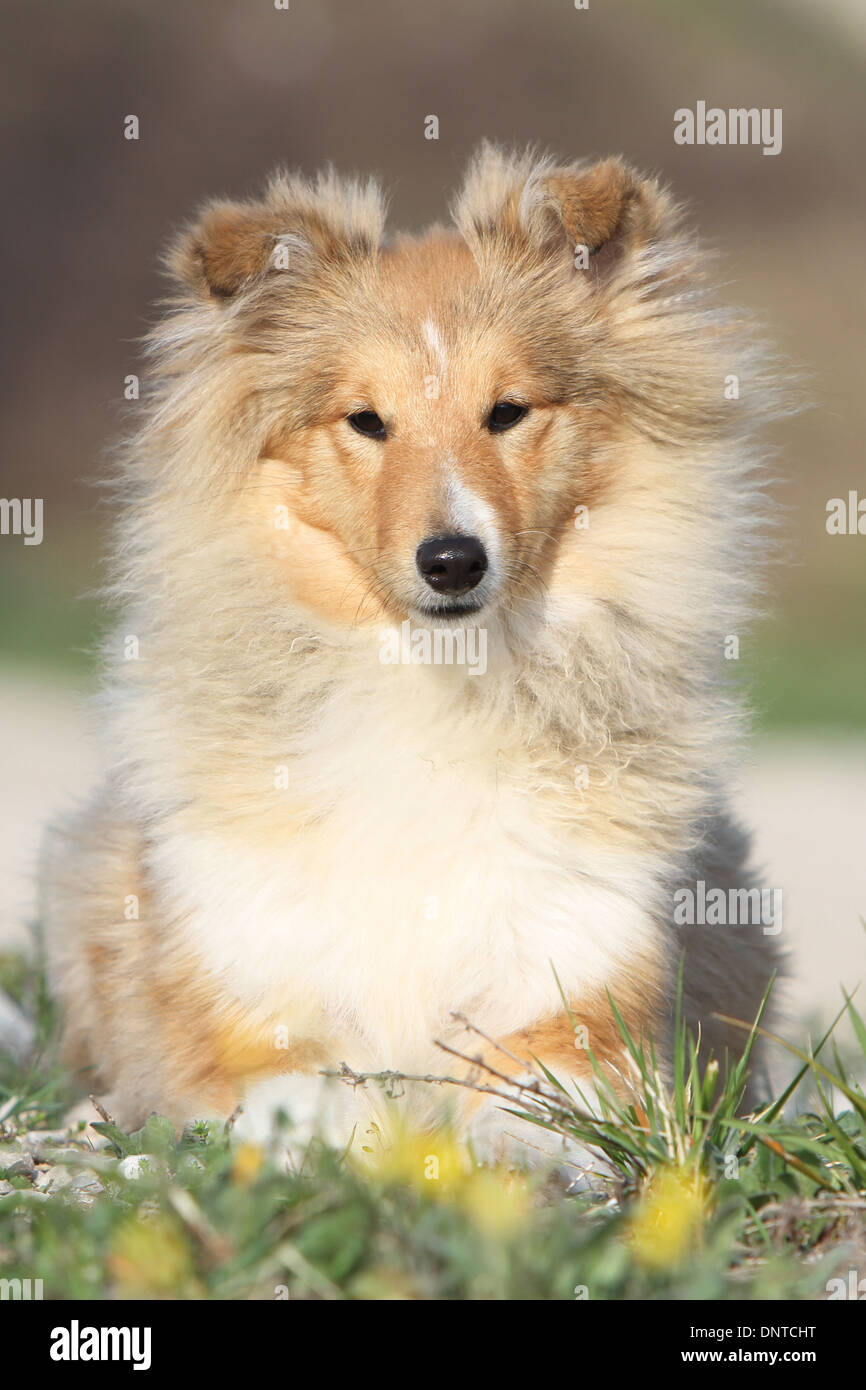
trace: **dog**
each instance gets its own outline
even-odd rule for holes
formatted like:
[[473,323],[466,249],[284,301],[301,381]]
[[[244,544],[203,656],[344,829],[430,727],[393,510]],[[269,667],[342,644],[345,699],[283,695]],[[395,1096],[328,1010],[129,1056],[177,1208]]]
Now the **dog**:
[[[544,1067],[591,1098],[599,1072],[626,1085],[626,1046],[610,1000],[634,1040],[648,1038],[669,1067],[681,960],[683,1012],[705,1055],[738,1057],[746,1035],[726,1019],[754,1020],[780,959],[774,935],[760,924],[678,924],[674,898],[690,885],[729,895],[752,887],[748,840],[729,809],[726,788],[745,720],[725,647],[748,619],[766,537],[759,432],[775,401],[773,375],[744,320],[719,308],[707,283],[707,260],[668,191],[618,158],[570,164],[486,145],[473,158],[449,226],[386,238],[383,198],[373,181],[275,175],[259,202],[211,201],[166,256],[176,294],[150,339],[139,423],[120,454],[112,590],[122,616],[106,648],[102,717],[109,773],[95,801],[50,834],[43,914],[50,980],[64,1012],[64,1055],[128,1127],[157,1110],[177,1123],[235,1114],[241,1131],[260,1140],[282,1111],[300,1136],[341,1146],[388,1122],[374,1088],[341,1084],[330,1072],[428,1074],[475,1066]],[[494,1095],[455,1086],[449,1120],[483,1159],[516,1153],[520,1124]],[[439,1091],[417,1082],[401,1103],[416,1124],[437,1124]]]

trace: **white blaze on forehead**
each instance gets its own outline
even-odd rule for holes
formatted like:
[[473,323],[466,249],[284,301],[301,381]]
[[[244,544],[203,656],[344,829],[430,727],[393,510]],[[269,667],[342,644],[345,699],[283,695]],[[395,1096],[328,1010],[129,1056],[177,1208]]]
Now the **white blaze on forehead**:
[[428,316],[423,322],[422,327],[424,336],[436,359],[439,366],[443,368],[448,360],[438,327],[433,319]]

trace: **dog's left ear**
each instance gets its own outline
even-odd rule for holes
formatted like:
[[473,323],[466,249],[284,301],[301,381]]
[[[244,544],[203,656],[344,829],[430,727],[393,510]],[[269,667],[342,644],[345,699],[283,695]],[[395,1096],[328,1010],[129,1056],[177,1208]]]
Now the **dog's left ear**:
[[600,277],[607,276],[625,256],[666,235],[675,221],[675,210],[669,198],[653,179],[643,178],[619,157],[588,165],[558,166],[529,154],[514,156],[485,144],[474,160],[455,210],[455,218],[466,239],[479,248],[493,244],[510,253],[564,254],[568,246],[578,267],[594,268]]
[[574,250],[584,248],[599,274],[611,269],[620,258],[662,236],[668,208],[667,201],[653,180],[642,178],[620,159],[608,159],[585,170],[557,170],[540,180],[542,190],[540,208],[550,221],[559,222]]

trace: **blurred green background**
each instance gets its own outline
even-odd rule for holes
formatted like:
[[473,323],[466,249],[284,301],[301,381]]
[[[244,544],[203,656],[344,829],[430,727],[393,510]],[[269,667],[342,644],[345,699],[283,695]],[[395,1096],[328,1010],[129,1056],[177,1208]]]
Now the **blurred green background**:
[[[4,0],[0,94],[4,147],[2,388],[3,495],[45,498],[45,540],[39,547],[0,537],[0,669],[25,666],[87,677],[100,606],[85,594],[98,584],[104,507],[94,486],[104,449],[120,431],[124,375],[140,368],[137,344],[161,292],[157,255],[173,229],[207,195],[251,193],[278,162],[312,171],[323,163],[379,173],[392,190],[392,223],[412,227],[441,216],[469,152],[481,137],[540,145],[568,157],[619,152],[671,182],[708,240],[720,249],[727,296],[755,310],[785,355],[807,375],[810,410],[776,431],[778,496],[785,509],[781,563],[771,573],[770,617],[741,648],[742,669],[754,686],[760,720],[771,728],[866,728],[866,539],[825,532],[826,500],[865,483],[866,406],[862,379],[865,9],[848,0],[805,3],[594,0],[582,11],[569,0],[438,0],[410,5],[393,0],[293,0],[285,12],[268,0],[77,0],[60,7]],[[673,111],[701,99],[715,105],[783,108],[783,151],[766,158],[757,147],[675,146]],[[141,120],[138,142],[123,139],[123,119],[132,112]],[[423,138],[427,114],[439,116],[440,140]]]

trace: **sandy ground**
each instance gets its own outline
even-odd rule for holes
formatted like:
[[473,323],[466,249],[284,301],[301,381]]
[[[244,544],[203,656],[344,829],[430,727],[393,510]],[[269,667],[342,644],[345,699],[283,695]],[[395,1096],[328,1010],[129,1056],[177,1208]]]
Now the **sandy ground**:
[[[841,1003],[840,984],[852,991],[859,981],[866,981],[866,934],[860,922],[866,910],[866,741],[787,738],[758,741],[744,770],[738,803],[744,820],[755,828],[758,859],[766,868],[766,882],[782,890],[783,928],[779,938],[793,954],[795,973],[788,991],[792,1015],[825,1017]],[[0,765],[3,773],[0,818],[0,948],[26,946],[35,903],[34,878],[41,832],[46,821],[84,796],[99,773],[84,700],[76,689],[5,674],[0,677]]]

